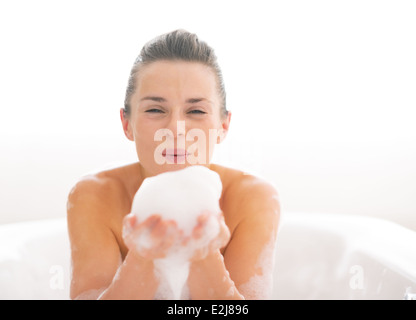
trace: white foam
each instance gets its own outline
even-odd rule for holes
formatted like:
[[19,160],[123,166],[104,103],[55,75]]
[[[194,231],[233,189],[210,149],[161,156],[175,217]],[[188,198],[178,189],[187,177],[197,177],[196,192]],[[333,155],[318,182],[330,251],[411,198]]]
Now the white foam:
[[[222,189],[221,179],[217,173],[203,166],[195,165],[180,170],[166,172],[153,177],[146,178],[134,197],[131,212],[137,216],[139,222],[142,222],[152,215],[159,214],[162,219],[176,221],[178,228],[182,230],[185,238],[191,236],[193,229],[196,225],[198,217],[203,213],[209,213],[201,238],[190,240],[185,247],[182,243],[174,244],[165,258],[155,260],[154,265],[160,275],[160,281],[167,281],[172,292],[172,299],[179,299],[189,272],[189,259],[197,249],[205,248],[218,234],[220,229],[218,221],[218,216],[221,212],[219,205]],[[150,237],[142,236],[136,242],[138,248],[150,248],[152,244]],[[167,297],[166,293],[161,296]]]
[[275,256],[275,251],[276,237],[272,236],[268,243],[264,246],[257,260],[255,267],[259,272],[255,274],[245,283],[241,284],[238,288],[239,292],[242,293],[246,300],[258,299],[265,300],[270,299],[272,295],[273,287],[273,275]]

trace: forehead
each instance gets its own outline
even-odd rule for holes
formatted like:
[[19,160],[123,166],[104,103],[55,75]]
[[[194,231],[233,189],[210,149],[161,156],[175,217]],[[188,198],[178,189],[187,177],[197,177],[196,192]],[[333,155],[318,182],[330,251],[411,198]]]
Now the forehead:
[[138,73],[137,77],[136,92],[139,96],[154,94],[187,98],[194,95],[202,96],[208,98],[214,99],[217,95],[217,84],[214,72],[211,68],[201,63],[195,62],[173,61],[156,61],[142,67]]

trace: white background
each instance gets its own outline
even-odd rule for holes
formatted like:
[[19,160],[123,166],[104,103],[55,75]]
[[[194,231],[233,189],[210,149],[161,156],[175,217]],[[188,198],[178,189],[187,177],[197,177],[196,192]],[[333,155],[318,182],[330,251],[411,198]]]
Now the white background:
[[0,1],[0,223],[65,216],[66,198],[71,186],[85,173],[109,166],[137,161],[134,145],[124,137],[119,118],[130,68],[144,43],[158,35],[181,27],[195,33],[215,49],[224,74],[228,106],[233,114],[229,136],[214,156],[217,162],[255,173],[273,182],[280,193],[283,211],[325,212],[370,215],[390,219],[416,230],[416,22],[416,3],[412,1],[119,1]]

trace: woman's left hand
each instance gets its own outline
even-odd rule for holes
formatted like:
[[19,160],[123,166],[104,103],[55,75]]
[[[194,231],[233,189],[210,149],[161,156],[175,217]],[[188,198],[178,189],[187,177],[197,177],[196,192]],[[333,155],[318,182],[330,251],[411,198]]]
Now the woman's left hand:
[[203,237],[207,231],[209,232],[208,228],[210,224],[210,219],[216,219],[219,226],[219,231],[216,237],[215,237],[202,247],[196,249],[191,257],[191,261],[194,261],[203,259],[210,254],[225,246],[229,242],[230,238],[230,233],[229,229],[225,223],[224,217],[222,213],[217,216],[213,217],[211,212],[204,212],[198,217],[197,224],[194,228],[191,237],[186,242],[194,240],[197,241]]

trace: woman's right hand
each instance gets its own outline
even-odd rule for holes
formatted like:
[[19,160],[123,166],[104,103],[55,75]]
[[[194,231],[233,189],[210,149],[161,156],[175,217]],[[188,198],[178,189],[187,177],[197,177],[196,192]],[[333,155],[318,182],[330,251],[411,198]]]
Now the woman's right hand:
[[127,247],[135,252],[144,259],[153,260],[165,257],[173,245],[182,239],[182,231],[177,226],[176,222],[172,220],[163,220],[159,214],[154,214],[143,221],[139,222],[136,215],[130,213],[124,217],[123,224],[123,239]]

